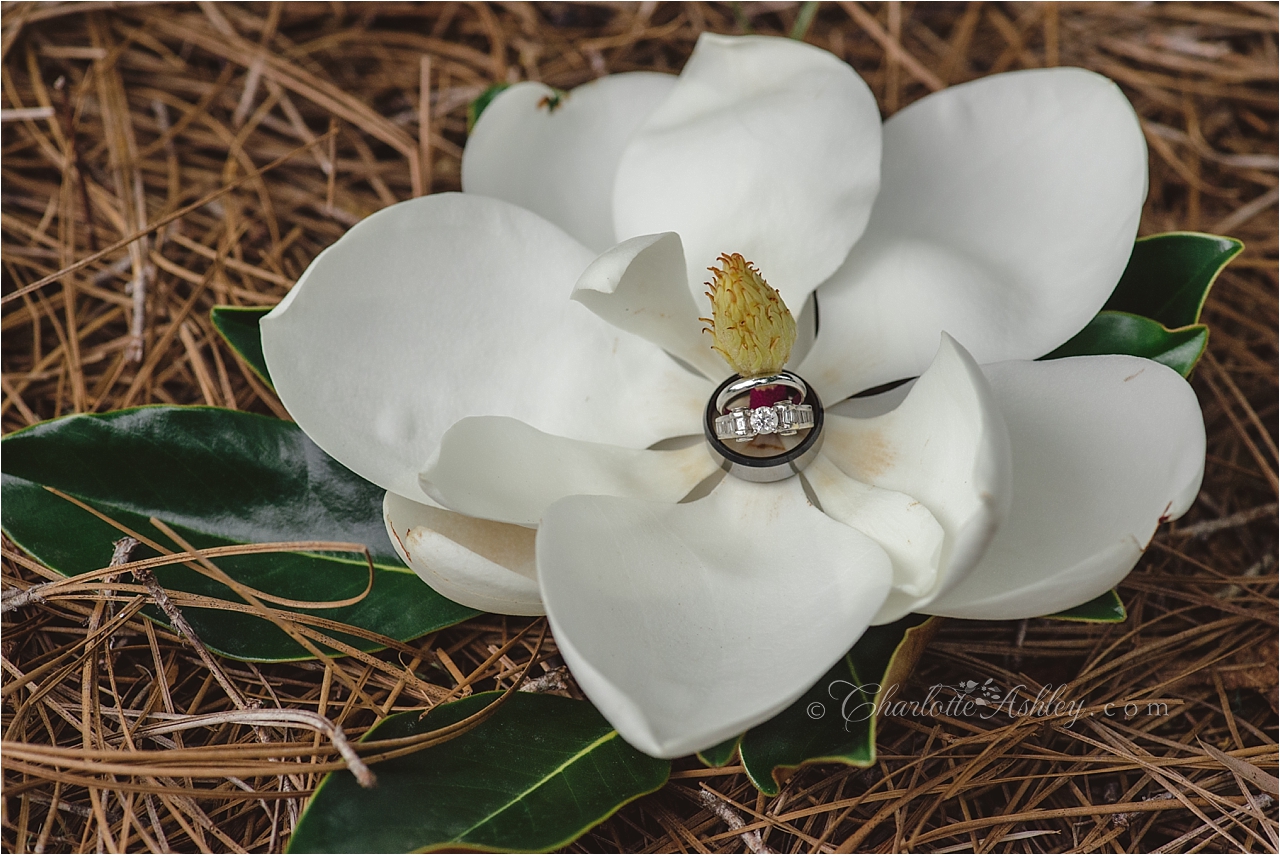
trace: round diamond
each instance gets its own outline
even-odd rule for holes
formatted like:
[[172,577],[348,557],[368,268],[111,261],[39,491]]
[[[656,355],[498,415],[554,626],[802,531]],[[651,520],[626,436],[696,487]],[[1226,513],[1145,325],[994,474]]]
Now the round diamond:
[[771,407],[763,407],[752,410],[750,417],[750,425],[757,434],[769,434],[775,432],[779,425],[779,417],[775,409]]

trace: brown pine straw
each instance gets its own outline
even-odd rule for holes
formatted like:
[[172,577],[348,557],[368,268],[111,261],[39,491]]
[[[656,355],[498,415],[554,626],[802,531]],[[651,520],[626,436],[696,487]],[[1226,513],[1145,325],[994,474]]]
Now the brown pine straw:
[[[1188,517],[1163,529],[1121,591],[1131,618],[1114,627],[1056,622],[946,622],[901,697],[921,700],[933,685],[984,680],[1029,699],[1046,686],[1083,705],[1081,717],[899,715],[880,720],[878,764],[866,771],[828,764],[799,771],[775,798],[758,795],[737,764],[713,770],[679,760],[665,789],[630,805],[569,848],[576,851],[1276,852],[1277,530],[1277,5],[1269,3],[1169,4],[822,3],[812,16],[798,3],[83,4],[4,3],[2,147],[3,431],[62,415],[150,403],[207,404],[287,417],[279,402],[216,336],[207,317],[210,305],[272,306],[320,251],[367,214],[414,195],[458,189],[466,105],[494,81],[534,79],[567,89],[609,72],[680,69],[700,32],[787,34],[793,31],[848,60],[867,80],[886,115],[939,88],[1001,71],[1057,65],[1083,65],[1116,79],[1137,108],[1150,147],[1151,181],[1142,234],[1184,229],[1231,233],[1247,243],[1209,297],[1210,349],[1194,377],[1210,439],[1203,493]],[[276,544],[182,553],[111,567],[112,543],[101,543],[102,571],[65,580],[5,542],[3,550],[3,846],[6,851],[281,851],[323,773],[422,750],[481,720],[407,740],[355,741],[382,717],[497,687],[577,692],[541,620],[485,616],[408,643],[278,607],[269,592],[244,591],[229,600],[165,591],[172,607],[247,611],[278,623],[321,655],[311,662],[252,664],[219,658],[139,614],[156,592],[129,572],[177,560],[216,575],[220,558],[254,551],[352,549],[349,543]],[[368,655],[334,638],[342,633],[387,646]]]

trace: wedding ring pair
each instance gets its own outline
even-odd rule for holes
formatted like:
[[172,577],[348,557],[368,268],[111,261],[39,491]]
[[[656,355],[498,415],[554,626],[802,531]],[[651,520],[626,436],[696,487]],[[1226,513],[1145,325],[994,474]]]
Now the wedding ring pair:
[[[796,374],[785,370],[777,374],[760,377],[743,378],[735,375],[720,385],[710,399],[704,417],[704,433],[709,449],[725,471],[742,479],[757,482],[773,482],[796,475],[815,458],[821,446],[823,418],[822,406],[815,392]],[[786,400],[758,407],[731,405],[755,389],[782,387],[789,392]],[[794,437],[803,432],[807,434],[791,447],[776,451],[750,449],[744,445],[759,436]]]

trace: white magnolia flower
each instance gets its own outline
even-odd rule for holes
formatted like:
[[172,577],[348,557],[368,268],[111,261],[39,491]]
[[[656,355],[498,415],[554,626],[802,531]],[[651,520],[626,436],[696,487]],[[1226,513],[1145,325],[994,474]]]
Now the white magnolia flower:
[[[1199,489],[1205,435],[1196,396],[1177,373],[1152,361],[1119,355],[1030,362],[1066,341],[1098,312],[1126,267],[1146,191],[1146,150],[1137,117],[1112,82],[1079,68],[1014,72],[958,85],[919,100],[881,125],[874,100],[861,78],[831,54],[791,40],[703,35],[680,77],[643,72],[608,76],[576,89],[557,105],[547,86],[522,82],[499,95],[480,119],[463,156],[463,193],[422,197],[373,214],[320,256],[263,325],[265,359],[284,405],[318,446],[386,491],[386,521],[404,561],[445,597],[489,612],[548,615],[561,650],[582,688],[629,742],[655,756],[677,756],[708,747],[776,714],[812,684],[872,625],[915,612],[970,618],[1017,619],[1073,607],[1109,590],[1132,568],[1159,523],[1185,512]],[[828,403],[823,453],[801,476],[768,485],[722,478],[699,436],[708,395],[729,373],[701,331],[706,270],[722,252],[749,258],[797,312],[801,333],[790,363]],[[846,400],[871,387],[918,375],[915,383],[875,397]]]

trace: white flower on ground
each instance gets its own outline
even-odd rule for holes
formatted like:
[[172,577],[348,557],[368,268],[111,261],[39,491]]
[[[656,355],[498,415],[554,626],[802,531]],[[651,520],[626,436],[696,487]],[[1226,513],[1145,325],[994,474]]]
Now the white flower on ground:
[[[866,629],[913,611],[969,618],[1014,619],[1065,610],[1106,592],[1130,571],[1159,523],[1184,513],[1199,489],[1205,434],[1196,397],[1180,375],[1155,362],[1121,355],[1029,362],[1070,339],[1102,306],[1127,264],[1146,191],[1146,149],[1137,117],[1112,82],[1078,68],[1023,71],[977,80],[925,97],[881,124],[872,94],[849,67],[823,50],[789,40],[703,35],[681,75],[615,74],[578,88],[550,110],[547,86],[523,82],[502,93],[480,118],[463,156],[463,193],[418,198],[371,215],[321,255],[262,326],[266,360],[284,405],[317,445],[386,491],[386,522],[406,563],[442,595],[489,612],[548,615],[559,646],[582,688],[629,742],[655,756],[677,756],[710,746],[774,715],[805,691]],[[729,373],[702,330],[706,270],[724,252],[753,261],[796,314],[800,330],[790,364],[828,403],[823,454],[799,477],[768,485],[721,479],[699,435],[707,396]],[[871,398],[850,395],[910,376],[916,382]]]

